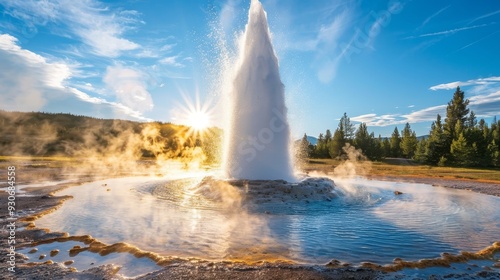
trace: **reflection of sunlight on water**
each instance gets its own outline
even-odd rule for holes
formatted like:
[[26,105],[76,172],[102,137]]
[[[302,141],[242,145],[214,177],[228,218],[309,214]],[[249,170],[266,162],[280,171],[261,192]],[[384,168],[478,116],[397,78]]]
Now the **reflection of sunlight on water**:
[[[103,180],[67,189],[58,194],[71,195],[75,198],[66,202],[60,209],[36,221],[36,226],[77,235],[89,234],[108,244],[125,241],[142,249],[163,254],[216,260],[227,259],[242,259],[252,261],[281,258],[306,263],[325,263],[334,258],[355,263],[366,261],[389,263],[396,257],[415,259],[437,257],[442,252],[475,251],[490,245],[499,239],[500,225],[500,198],[462,191],[433,187],[428,185],[373,181],[360,178],[337,180],[339,198],[309,203],[279,202],[258,204],[244,203],[236,195],[234,188],[224,184],[215,186],[194,186],[203,178],[182,176],[180,181],[149,177],[138,177]],[[162,190],[158,197],[152,194],[158,189]],[[394,190],[402,191],[402,195],[395,196]]]
[[[20,249],[18,252],[27,256],[30,262],[44,262],[50,260],[61,264],[71,260],[71,263],[66,263],[65,266],[75,268],[79,271],[81,271],[97,266],[93,264],[103,265],[108,264],[112,264],[120,267],[119,273],[128,277],[135,277],[160,269],[160,267],[151,260],[147,258],[135,258],[132,254],[124,253],[112,253],[104,256],[94,253],[86,251],[81,252],[75,255],[71,254],[70,251],[74,246],[86,247],[87,245],[81,242],[73,241],[68,241],[64,242],[55,242],[47,244],[43,244],[35,246],[37,250],[36,253],[29,252],[34,248],[30,247]],[[56,249],[60,251],[56,255],[51,254]],[[44,255],[46,256],[43,260],[39,260],[40,255]]]

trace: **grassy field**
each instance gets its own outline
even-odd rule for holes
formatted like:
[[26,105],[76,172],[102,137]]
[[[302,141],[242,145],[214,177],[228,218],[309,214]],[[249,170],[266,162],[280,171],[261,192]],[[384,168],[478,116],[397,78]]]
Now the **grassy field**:
[[[424,177],[467,180],[474,180],[487,182],[500,183],[500,169],[484,168],[471,168],[449,167],[443,167],[423,165],[414,162],[410,160],[400,159],[386,159],[379,162],[370,162],[368,170],[368,175],[373,176],[389,176],[412,177]],[[309,159],[303,168],[306,171],[311,171],[315,170],[326,173],[333,172],[334,168],[338,166],[341,162],[337,160],[329,159]]]
[[[431,166],[418,164],[410,160],[389,158],[379,162],[363,162],[367,176],[386,176],[409,177],[423,177],[480,181],[498,183],[500,184],[500,170],[491,168],[468,168]],[[27,167],[35,168],[38,167],[55,168],[68,167],[78,167],[85,159],[69,157],[40,157],[18,156],[0,156],[0,169],[12,164],[22,163]],[[338,160],[328,159],[310,159],[302,166],[302,170],[309,172],[313,171],[317,171],[325,173],[330,173],[343,162]]]

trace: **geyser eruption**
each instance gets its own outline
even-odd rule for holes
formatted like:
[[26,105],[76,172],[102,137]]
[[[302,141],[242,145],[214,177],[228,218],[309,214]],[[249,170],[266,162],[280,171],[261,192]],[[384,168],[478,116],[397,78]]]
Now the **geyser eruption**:
[[278,60],[272,45],[268,26],[266,13],[258,0],[251,0],[248,23],[240,45],[238,61],[230,95],[230,103],[231,112],[228,138],[226,142],[225,161],[225,174],[228,178],[243,179],[283,179],[289,181],[294,181],[293,169],[290,154],[290,130],[286,115],[287,111],[284,96],[284,86],[280,78]]

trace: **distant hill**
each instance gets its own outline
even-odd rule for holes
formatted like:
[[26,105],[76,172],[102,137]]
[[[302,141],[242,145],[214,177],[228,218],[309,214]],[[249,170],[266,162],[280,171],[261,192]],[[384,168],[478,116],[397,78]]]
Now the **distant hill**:
[[[308,140],[310,144],[315,145],[317,144],[318,139],[315,137],[311,136],[307,136],[307,140]],[[301,138],[295,140],[296,143],[297,141],[297,143],[301,141],[302,140],[302,136]]]
[[308,140],[310,144],[315,145],[317,144],[318,139],[315,137],[311,136],[307,136],[307,140]]
[[44,156],[79,156],[77,157],[128,155],[132,158],[163,156],[169,158],[182,157],[195,148],[200,147],[208,157],[215,156],[216,150],[220,150],[220,139],[222,135],[222,129],[214,128],[202,138],[191,132],[189,127],[170,123],[154,122],[149,123],[112,119],[99,119],[90,117],[59,113],[23,112],[11,112],[0,110],[0,155],[6,156],[15,155]]

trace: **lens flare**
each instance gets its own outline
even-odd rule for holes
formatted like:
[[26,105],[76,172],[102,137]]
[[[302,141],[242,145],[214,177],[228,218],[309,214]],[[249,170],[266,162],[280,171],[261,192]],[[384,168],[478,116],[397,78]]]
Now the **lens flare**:
[[189,112],[188,116],[187,117],[187,125],[189,126],[196,131],[202,131],[208,128],[209,128],[211,122],[210,121],[211,116],[206,112],[200,110],[200,111],[196,110],[196,111]]
[[202,101],[201,102],[199,93],[196,89],[193,99],[193,96],[182,91],[181,92],[183,100],[183,104],[179,104],[173,113],[173,119],[179,123],[186,126],[186,130],[184,131],[188,136],[192,136],[196,139],[203,140],[208,136],[213,134],[212,130],[215,125],[215,119],[216,117],[214,101],[209,97]]

